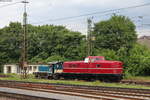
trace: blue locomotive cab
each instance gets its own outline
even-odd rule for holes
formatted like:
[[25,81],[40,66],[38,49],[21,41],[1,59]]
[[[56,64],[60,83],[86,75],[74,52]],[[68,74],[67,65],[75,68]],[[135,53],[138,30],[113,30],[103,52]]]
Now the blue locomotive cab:
[[52,75],[53,74],[58,73],[62,73],[63,67],[63,62],[49,62],[50,67]]
[[53,74],[60,73],[62,73],[63,67],[63,62],[49,62],[48,65],[39,65],[38,67],[38,71],[33,73],[34,74],[36,78],[49,78],[53,76]]

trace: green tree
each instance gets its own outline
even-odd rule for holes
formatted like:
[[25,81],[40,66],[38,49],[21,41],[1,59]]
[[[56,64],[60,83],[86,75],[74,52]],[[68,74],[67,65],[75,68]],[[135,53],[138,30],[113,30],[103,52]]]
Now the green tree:
[[95,43],[95,47],[98,48],[105,48],[107,49],[118,50],[123,47],[130,48],[131,48],[136,41],[137,39],[136,31],[135,30],[135,26],[133,22],[128,18],[124,16],[120,16],[114,15],[108,20],[99,22],[95,24],[93,34],[96,38]]
[[150,49],[149,49],[145,46],[139,44],[135,44],[133,48],[131,49],[129,53],[130,53],[130,55],[128,58],[127,56],[125,60],[124,58],[124,64],[125,62],[126,66],[128,66],[126,69],[126,73],[129,74],[136,76],[138,75],[139,76],[141,75],[146,76],[150,75],[149,71],[150,73]]
[[44,61],[48,63],[48,62],[59,61],[67,61],[67,59],[63,57],[56,55],[54,56],[49,57]]
[[119,60],[119,56],[118,56],[116,51],[108,49],[106,49],[100,48],[102,49],[97,49],[96,53],[98,57],[99,56],[104,56],[106,60]]
[[83,44],[83,39],[85,36],[78,32],[73,32],[69,30],[62,26],[46,25],[42,25],[44,26],[40,26],[34,27],[36,26],[30,26],[29,35],[29,58],[35,57],[34,58],[34,59],[38,57],[44,60],[45,60],[49,57],[58,55],[59,56],[72,60],[76,60],[82,56],[80,52],[81,45]]
[[[60,57],[61,59],[76,60],[81,59],[84,54],[84,52],[82,55],[82,49],[84,49],[83,44],[84,46],[84,38],[86,37],[79,32],[75,32],[71,31],[66,28],[62,26],[47,25],[37,26],[29,25],[27,26],[28,32],[28,60],[30,63],[43,62],[51,61],[52,57],[56,58]],[[11,22],[9,25],[1,29],[0,30],[0,65],[7,63],[18,63],[21,55],[21,51],[22,35],[22,27],[21,23],[15,22]]]
[[18,23],[10,23],[8,27],[3,27],[5,28],[1,29],[0,36],[1,37],[0,42],[0,51],[1,55],[3,55],[1,59],[5,61],[3,62],[11,63],[9,62],[14,63],[18,62],[18,60],[20,56],[20,52],[21,44],[20,46],[21,40],[21,35],[22,31],[21,31],[22,29],[21,24],[17,22]]

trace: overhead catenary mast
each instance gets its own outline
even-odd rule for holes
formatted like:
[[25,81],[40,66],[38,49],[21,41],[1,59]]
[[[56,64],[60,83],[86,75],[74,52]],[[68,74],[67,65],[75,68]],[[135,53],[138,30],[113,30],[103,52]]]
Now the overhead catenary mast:
[[87,56],[92,56],[92,33],[91,35],[92,29],[92,22],[91,18],[88,18],[87,21],[88,25],[87,29],[88,27],[87,34]]
[[21,2],[25,5],[24,6],[23,20],[23,37],[22,50],[21,61],[22,59],[21,64],[22,62],[21,66],[22,70],[23,78],[27,78],[27,69],[28,65],[27,61],[28,63],[27,59],[28,61],[27,54],[27,17],[26,4],[28,3],[30,2],[28,2],[25,0]]

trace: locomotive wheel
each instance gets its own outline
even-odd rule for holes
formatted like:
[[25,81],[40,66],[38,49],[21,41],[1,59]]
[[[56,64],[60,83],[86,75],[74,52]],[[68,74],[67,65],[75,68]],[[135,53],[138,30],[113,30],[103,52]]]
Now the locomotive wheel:
[[53,79],[53,77],[51,76],[46,77],[49,79]]
[[54,80],[58,80],[60,78],[58,74],[55,74],[52,76]]
[[118,76],[114,76],[116,77],[111,77],[110,80],[110,82],[120,82],[122,78]]
[[116,77],[115,80],[115,82],[120,82],[122,78],[123,77]]
[[36,75],[36,78],[39,79],[42,77],[40,75]]

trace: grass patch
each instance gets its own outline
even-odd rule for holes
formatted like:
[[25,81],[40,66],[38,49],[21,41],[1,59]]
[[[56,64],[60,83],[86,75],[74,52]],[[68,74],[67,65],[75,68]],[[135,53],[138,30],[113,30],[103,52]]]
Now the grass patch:
[[130,80],[137,81],[150,82],[150,76],[128,76],[124,78],[126,79],[124,80]]
[[98,81],[91,82],[83,81],[68,80],[54,80],[40,79],[36,79],[32,76],[34,75],[30,75],[29,74],[28,79],[22,79],[20,75],[13,74],[9,74],[10,77],[6,77],[0,78],[0,80],[12,80],[21,81],[30,82],[34,82],[49,83],[54,83],[65,84],[80,85],[96,86],[100,86],[113,87],[129,88],[133,88],[144,89],[150,89],[150,87],[146,86],[136,85],[132,85],[117,83],[106,83]]

